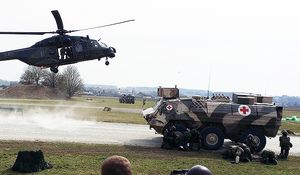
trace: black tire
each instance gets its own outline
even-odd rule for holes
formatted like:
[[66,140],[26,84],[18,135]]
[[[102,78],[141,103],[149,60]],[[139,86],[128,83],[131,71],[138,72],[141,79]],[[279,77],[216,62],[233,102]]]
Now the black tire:
[[243,132],[240,138],[240,142],[243,142],[244,143],[248,135],[251,134],[255,137],[256,140],[257,138],[258,145],[255,151],[255,152],[259,152],[263,150],[266,144],[266,138],[262,131],[259,129],[253,128],[248,129],[247,131]]
[[220,129],[216,127],[207,127],[203,129],[202,129],[201,133],[202,141],[202,147],[203,145],[205,149],[212,150],[216,150],[220,148],[223,145],[224,141],[224,135],[221,129]]

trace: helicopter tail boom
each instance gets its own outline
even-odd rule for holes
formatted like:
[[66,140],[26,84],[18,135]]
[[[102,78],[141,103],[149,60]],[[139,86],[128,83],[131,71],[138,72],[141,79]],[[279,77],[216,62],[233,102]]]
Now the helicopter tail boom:
[[26,63],[26,58],[28,55],[32,55],[32,52],[33,50],[29,48],[25,48],[23,49],[19,49],[5,52],[1,52],[0,55],[0,61],[12,60],[17,59]]
[[9,51],[8,52],[4,52],[0,53],[0,61],[4,61],[9,60],[17,59],[15,56],[15,54]]

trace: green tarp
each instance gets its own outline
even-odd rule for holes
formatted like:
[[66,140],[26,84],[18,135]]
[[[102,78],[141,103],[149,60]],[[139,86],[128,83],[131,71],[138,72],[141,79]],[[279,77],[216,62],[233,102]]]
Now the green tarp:
[[283,121],[296,122],[300,122],[300,118],[297,118],[297,116],[292,116],[290,117],[282,118]]

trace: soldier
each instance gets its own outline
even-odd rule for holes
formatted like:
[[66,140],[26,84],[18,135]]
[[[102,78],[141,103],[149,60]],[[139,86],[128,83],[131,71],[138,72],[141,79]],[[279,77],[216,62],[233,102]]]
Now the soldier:
[[243,153],[244,152],[242,148],[236,145],[231,145],[233,146],[229,146],[231,147],[223,153],[222,154],[224,159],[233,159],[235,160],[231,162],[234,163],[238,164],[240,160],[240,157]]
[[190,146],[191,136],[191,132],[189,128],[185,128],[187,129],[178,137],[178,148],[181,150],[186,151],[190,151]]
[[194,150],[194,144],[197,144],[197,149],[195,150],[199,151],[202,145],[201,144],[201,137],[200,132],[196,129],[192,129],[191,132],[190,147],[191,150]]
[[71,57],[71,48],[70,47],[66,47],[66,52],[65,50],[66,55],[66,59],[70,59]]
[[146,103],[146,98],[143,98],[143,107]]
[[278,165],[276,164],[278,163],[274,152],[270,150],[264,150],[261,155],[261,163],[266,164]]
[[244,150],[239,146],[235,146],[234,148],[233,146],[232,152],[234,156],[234,162],[231,162],[237,164],[238,164],[242,155],[244,152]]
[[216,98],[214,92],[211,98],[211,100],[214,100]]
[[256,152],[258,145],[255,141],[254,136],[251,134],[249,134],[245,140],[246,145],[249,147],[252,154],[255,152]]
[[161,147],[162,148],[168,149],[172,149],[176,146],[175,143],[175,134],[176,128],[174,125],[170,128],[166,129],[164,133],[163,140]]
[[243,143],[237,143],[239,147],[240,146],[244,151],[244,154],[243,154],[241,159],[245,162],[253,161],[252,160],[252,155],[251,150],[248,145],[247,145]]
[[184,137],[183,133],[177,130],[174,132],[174,136],[175,140],[174,140],[175,142],[175,146],[178,148],[182,145]]
[[63,61],[65,58],[65,47],[62,47],[60,50],[60,56],[62,57],[60,57]]
[[248,162],[252,160],[252,156],[249,149],[244,143],[244,145],[238,144],[240,145],[231,145],[229,149],[222,153],[224,159],[233,159],[232,163],[238,164],[240,161],[243,162]]
[[221,93],[221,98],[224,99],[226,98],[223,93],[222,95]]
[[289,154],[289,150],[292,146],[292,143],[290,141],[290,137],[287,136],[288,134],[286,130],[282,130],[282,136],[280,136],[279,140],[280,142],[281,152],[279,156],[279,157],[283,159],[287,159],[287,158]]

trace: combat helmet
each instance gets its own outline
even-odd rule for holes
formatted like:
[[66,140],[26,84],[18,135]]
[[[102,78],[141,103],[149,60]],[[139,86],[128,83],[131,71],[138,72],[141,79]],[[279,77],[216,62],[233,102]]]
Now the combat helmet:
[[207,167],[200,165],[196,165],[194,166],[188,171],[186,175],[212,175],[212,173]]
[[284,128],[281,132],[283,136],[284,134],[284,136],[288,135],[288,133]]
[[254,136],[251,134],[249,134],[246,139],[249,141],[250,141],[254,140]]

